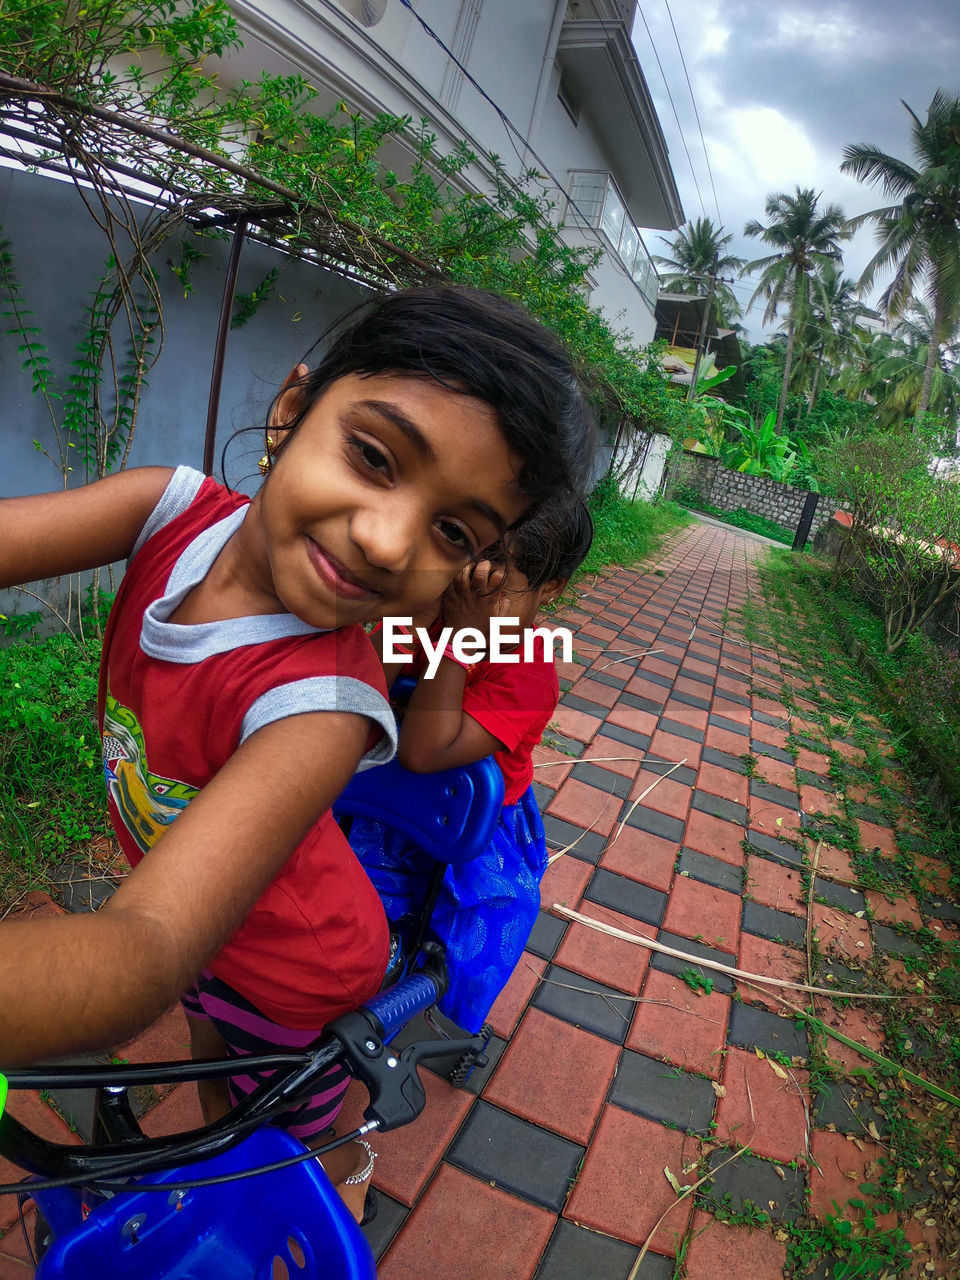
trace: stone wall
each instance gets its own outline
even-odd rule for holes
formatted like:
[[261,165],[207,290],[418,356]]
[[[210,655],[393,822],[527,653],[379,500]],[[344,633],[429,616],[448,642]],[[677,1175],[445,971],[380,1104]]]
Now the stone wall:
[[[671,468],[667,492],[671,493],[677,484],[687,485],[698,493],[702,501],[725,511],[743,509],[776,522],[787,529],[796,529],[809,491],[761,477],[741,473],[721,466],[718,459],[686,451]],[[811,537],[829,520],[838,505],[834,500],[822,495],[815,512],[811,529]]]

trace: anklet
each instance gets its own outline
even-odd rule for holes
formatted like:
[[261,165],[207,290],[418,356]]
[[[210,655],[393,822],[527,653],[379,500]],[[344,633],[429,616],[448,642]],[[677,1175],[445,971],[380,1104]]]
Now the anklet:
[[356,1185],[366,1182],[370,1177],[373,1171],[374,1163],[378,1153],[373,1150],[368,1142],[363,1139],[357,1139],[358,1144],[365,1148],[368,1156],[368,1161],[364,1168],[359,1172],[349,1176],[343,1180],[344,1185]]

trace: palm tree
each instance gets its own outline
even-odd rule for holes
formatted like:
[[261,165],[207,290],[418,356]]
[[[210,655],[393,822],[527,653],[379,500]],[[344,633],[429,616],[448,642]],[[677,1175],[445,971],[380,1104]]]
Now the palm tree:
[[916,416],[921,417],[930,405],[932,384],[944,337],[956,328],[960,313],[960,98],[937,90],[924,122],[904,103],[913,121],[911,132],[916,168],[868,143],[846,146],[841,170],[882,188],[885,195],[901,202],[869,212],[850,221],[852,229],[871,219],[876,223],[878,250],[861,275],[861,288],[869,287],[880,269],[892,265],[896,272],[881,301],[890,316],[904,316],[915,296],[925,295],[933,319]]
[[809,325],[809,341],[803,344],[813,363],[813,373],[808,399],[808,417],[815,407],[821,376],[825,365],[827,374],[835,374],[851,356],[859,353],[862,336],[855,323],[863,309],[860,303],[857,284],[850,278],[843,275],[837,264],[829,262],[821,272],[822,296],[812,301]]
[[749,305],[761,297],[765,299],[764,322],[771,322],[782,308],[787,312],[787,348],[776,422],[776,432],[781,433],[796,338],[808,322],[814,299],[827,309],[822,273],[827,264],[839,264],[841,257],[840,241],[850,236],[843,210],[837,203],[818,208],[819,195],[813,190],[797,188],[795,194],[777,193],[768,196],[765,209],[768,220],[766,227],[755,219],[745,224],[744,233],[775,247],[777,252],[746,264],[741,271],[745,275],[760,271],[760,278]]
[[710,218],[703,217],[681,229],[672,241],[659,237],[671,250],[673,257],[654,256],[655,263],[668,269],[661,278],[667,289],[682,293],[703,295],[707,293],[709,276],[717,277],[714,292],[714,300],[718,321],[726,327],[741,313],[736,297],[726,283],[718,277],[741,272],[745,260],[723,252],[732,239],[732,235],[722,235],[722,228],[715,228]]
[[879,426],[888,428],[898,426],[908,418],[918,419],[920,400],[926,380],[929,352],[934,349],[937,356],[928,389],[928,410],[947,422],[955,422],[960,398],[960,380],[957,375],[958,353],[956,340],[949,337],[936,348],[931,341],[934,319],[927,305],[915,299],[890,335],[880,335],[868,354],[871,359],[863,382],[874,391]]

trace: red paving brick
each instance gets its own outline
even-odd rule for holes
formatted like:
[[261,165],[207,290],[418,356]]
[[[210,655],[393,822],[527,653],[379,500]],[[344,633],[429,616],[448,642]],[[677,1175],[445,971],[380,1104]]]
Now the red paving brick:
[[593,741],[589,750],[581,759],[586,761],[597,760],[600,767],[628,778],[634,777],[641,762],[647,753],[640,749],[607,737],[600,733]]
[[[685,1166],[696,1163],[700,1144],[685,1135],[609,1105],[605,1107],[579,1176],[562,1215],[587,1227],[638,1245],[643,1243],[664,1211],[677,1199],[662,1170],[667,1166],[683,1182]],[[650,1242],[656,1251],[673,1258],[684,1234],[689,1214],[689,1197],[669,1214]],[[616,1177],[611,1177],[611,1169],[619,1170]]]
[[[588,978],[634,995],[639,993],[651,954],[649,948],[604,934],[578,922],[570,922],[555,956],[555,962]],[[652,939],[656,938],[657,928],[597,904],[583,902],[578,909],[584,915],[632,934]]]
[[559,858],[548,867],[541,881],[540,892],[541,907],[549,907],[555,903],[575,907],[586,887],[593,873],[593,866],[572,856],[564,856]]
[[741,866],[744,862],[744,853],[741,846],[746,834],[743,827],[697,810],[692,811],[686,825],[684,844],[694,850],[720,859],[735,866]]
[[845,811],[842,803],[837,797],[835,793],[827,793],[811,786],[801,786],[799,793],[801,808],[808,813],[820,813],[843,816]]
[[[392,1197],[409,1206],[413,1205],[430,1178],[473,1103],[473,1097],[469,1092],[454,1087],[429,1070],[424,1069],[419,1073],[426,1093],[426,1106],[415,1123],[386,1133],[378,1133],[369,1140],[378,1153],[373,1176],[374,1184]],[[367,1090],[355,1081],[350,1087],[335,1127],[339,1136],[363,1124],[363,1110],[368,1104]]]
[[869,926],[865,918],[858,918],[839,909],[814,902],[811,911],[812,923],[822,951],[855,964],[864,964],[872,956],[872,940]]
[[[868,1015],[856,1007],[841,1009],[831,1005],[824,1008],[821,1003],[819,1015],[826,1026],[831,1027],[851,1039],[877,1052],[883,1052],[883,1037],[876,1022]],[[841,1063],[847,1071],[871,1066],[870,1060],[843,1043],[828,1036],[826,1050],[829,1057]]]
[[619,690],[595,680],[590,679],[586,674],[580,681],[576,691],[576,696],[609,707],[613,707],[619,696]]
[[388,1250],[378,1268],[378,1280],[449,1280],[453,1277],[474,1277],[478,1280],[530,1280],[557,1221],[554,1213],[532,1205],[448,1165],[443,1165]]
[[708,724],[705,735],[705,746],[737,756],[747,753],[750,749],[750,739],[725,728],[712,724]]
[[719,1222],[708,1213],[696,1211],[691,1226],[692,1239],[686,1257],[685,1280],[725,1280],[736,1276],[743,1280],[782,1280],[786,1259],[786,1246],[770,1233],[745,1226],[733,1226]]
[[601,867],[663,891],[669,890],[673,879],[673,871],[679,849],[678,844],[625,825],[620,833],[608,846],[600,858]]
[[[760,976],[801,983],[806,983],[806,964],[803,952],[753,935],[742,934],[740,940],[737,968]],[[788,999],[797,999],[797,992],[773,986],[753,985],[738,981],[737,986],[744,999],[750,1002],[762,1004],[776,1013],[782,1008],[775,998],[776,993]]]
[[738,895],[690,878],[677,877],[670,894],[662,926],[672,933],[701,940],[707,945],[735,954],[739,930],[741,899]]
[[818,864],[818,874],[828,877],[835,877],[838,881],[852,884],[857,883],[857,879],[850,856],[847,852],[830,845],[821,843],[819,847]]
[[641,769],[630,791],[630,799],[634,800],[649,791],[643,801],[644,807],[684,820],[689,812],[692,799],[692,789],[688,786],[684,785],[653,771]]
[[686,738],[658,729],[652,738],[649,750],[650,756],[673,763],[685,761],[686,765],[695,769],[700,763],[701,746]]
[[659,1058],[719,1080],[723,1067],[722,1050],[725,1044],[731,998],[718,992],[695,992],[679,978],[662,971],[649,969],[642,997],[626,1040],[626,1047],[653,1057]]
[[797,914],[806,914],[806,897],[799,870],[771,860],[751,855],[747,857],[746,883],[745,894],[765,907]]
[[603,721],[596,717],[567,706],[561,703],[550,723],[556,726],[560,733],[586,743],[590,741]]
[[183,1084],[178,1086],[165,1098],[148,1112],[141,1122],[144,1133],[151,1137],[166,1136],[191,1130],[202,1126],[204,1122],[196,1086],[192,1084]]
[[722,1080],[726,1092],[717,1105],[717,1138],[723,1141],[747,1145],[757,1154],[783,1162],[802,1157],[805,1150],[807,1120],[803,1091],[807,1083],[807,1072],[795,1067],[784,1067],[767,1058],[761,1059],[749,1050],[728,1048]]
[[618,1045],[532,1008],[522,1020],[484,1093],[484,1099],[583,1145],[589,1141],[616,1070],[620,1050]]
[[603,835],[609,835],[618,819],[623,802],[617,797],[581,782],[574,778],[569,778],[560,788],[548,806],[547,812],[554,816]]
[[[856,1221],[863,1218],[862,1210],[848,1206],[849,1199],[867,1199],[860,1190],[860,1183],[874,1181],[879,1171],[878,1159],[886,1154],[885,1150],[867,1139],[865,1132],[851,1137],[837,1132],[814,1130],[811,1144],[813,1159],[817,1163],[808,1170],[811,1212],[820,1218],[840,1211],[842,1215]],[[895,1215],[881,1215],[877,1221],[878,1229],[886,1229],[895,1224]]]
[[651,735],[655,732],[659,718],[653,714],[624,704],[613,707],[607,716],[605,722],[642,734]]
[[539,984],[538,975],[542,975],[546,967],[546,962],[530,952],[524,952],[511,977],[494,1004],[488,1017],[488,1021],[498,1036],[507,1037],[512,1033],[523,1011]]
[[898,852],[894,833],[888,828],[858,819],[857,821],[861,842],[868,851],[878,848],[886,855],[895,856]]
[[762,780],[791,791],[796,790],[797,783],[795,766],[768,756],[758,755],[756,765],[757,776]]
[[558,787],[567,777],[575,763],[574,759],[555,750],[541,745],[536,748],[533,753],[534,773],[534,781],[541,782],[552,787]]
[[697,776],[696,788],[712,795],[722,797],[743,805],[748,804],[748,779],[743,775],[702,761]]
[[891,899],[884,895],[872,890],[867,890],[865,896],[873,915],[874,919],[882,923],[892,924],[898,922],[905,923],[916,929],[923,927],[923,921],[913,896]]

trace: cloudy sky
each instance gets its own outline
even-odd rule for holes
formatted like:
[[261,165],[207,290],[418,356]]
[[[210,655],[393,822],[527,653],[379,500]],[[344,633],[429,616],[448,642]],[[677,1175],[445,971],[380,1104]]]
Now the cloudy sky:
[[[767,194],[810,185],[851,215],[883,204],[880,193],[838,172],[845,144],[868,142],[910,161],[910,118],[899,101],[904,98],[923,120],[936,87],[960,94],[960,0],[670,0],[699,113],[716,188],[716,202],[666,0],[642,0],[632,38],[649,87],[656,104],[686,216],[692,220],[705,213],[717,222],[717,204],[725,230],[734,234],[729,250],[750,260],[768,252],[760,240],[743,237],[743,226],[750,217],[765,223],[764,207]],[[845,248],[845,273],[856,278],[872,254],[873,233],[865,228]],[[667,254],[657,231],[643,233],[649,252]],[[761,310],[758,306],[745,320],[754,338],[760,337]],[[736,289],[745,306],[752,290],[749,281],[741,281]],[[675,103],[682,136],[667,95],[664,78]],[[684,148],[686,140],[703,205]],[[664,67],[661,75],[654,47]]]

